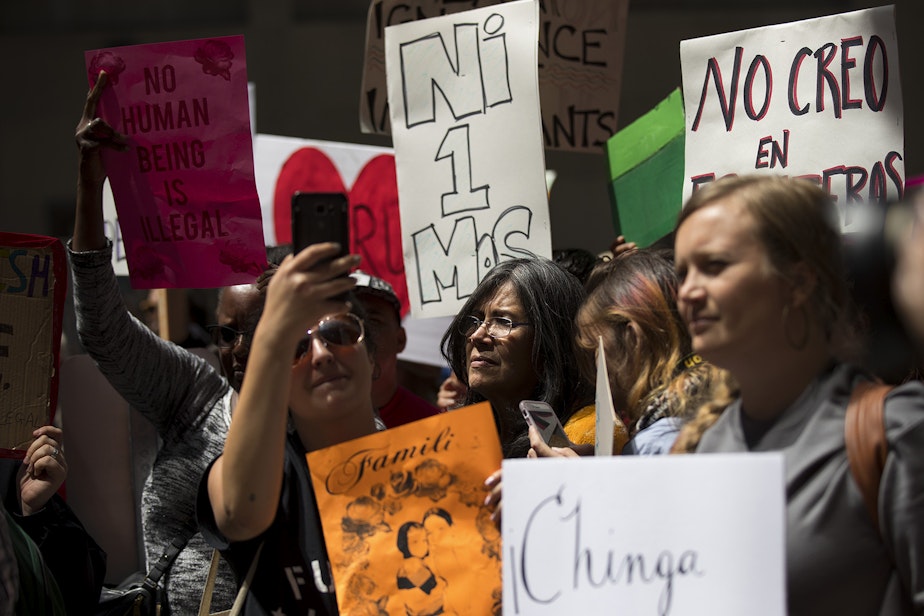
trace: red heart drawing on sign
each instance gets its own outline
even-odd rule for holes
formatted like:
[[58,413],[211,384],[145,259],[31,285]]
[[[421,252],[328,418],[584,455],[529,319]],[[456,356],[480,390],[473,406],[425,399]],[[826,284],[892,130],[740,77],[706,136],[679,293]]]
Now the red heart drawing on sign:
[[281,244],[291,242],[291,195],[295,192],[342,192],[348,194],[350,207],[350,251],[362,255],[361,269],[390,283],[402,305],[402,316],[408,312],[409,302],[404,270],[396,175],[394,157],[390,154],[381,154],[368,160],[358,175],[351,189],[347,190],[337,167],[321,149],[311,147],[297,149],[283,164],[276,181],[273,209],[276,241]]

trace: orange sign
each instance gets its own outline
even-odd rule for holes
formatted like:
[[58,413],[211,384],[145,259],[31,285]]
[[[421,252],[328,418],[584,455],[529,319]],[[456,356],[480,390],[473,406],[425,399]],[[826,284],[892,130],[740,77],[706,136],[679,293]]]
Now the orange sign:
[[489,403],[480,403],[307,454],[335,583],[340,613],[344,615],[363,614],[500,614],[501,593],[500,534],[483,505],[486,493],[482,482],[501,465],[502,453]]

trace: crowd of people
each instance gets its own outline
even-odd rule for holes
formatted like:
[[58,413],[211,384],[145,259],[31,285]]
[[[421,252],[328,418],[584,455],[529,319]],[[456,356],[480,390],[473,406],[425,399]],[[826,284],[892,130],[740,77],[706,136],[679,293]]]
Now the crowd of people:
[[[912,364],[888,392],[883,405],[886,451],[873,512],[867,509],[849,462],[844,426],[851,402],[876,375],[857,363],[862,316],[853,306],[835,206],[820,188],[806,181],[769,176],[726,178],[700,188],[685,204],[674,230],[674,249],[642,249],[619,238],[605,258],[570,253],[557,260],[524,257],[500,263],[489,271],[452,321],[440,344],[451,374],[431,404],[400,384],[395,360],[406,344],[400,304],[389,284],[362,271],[356,254],[335,258],[340,247],[325,243],[271,257],[255,283],[223,288],[211,332],[221,367],[161,338],[129,313],[119,291],[102,220],[103,148],[125,149],[124,139],[95,112],[108,77],[103,72],[87,98],[76,132],[79,160],[74,232],[68,246],[78,331],[83,346],[115,389],[156,427],[162,442],[141,499],[145,561],[149,567],[173,544],[181,549],[162,580],[173,614],[197,614],[215,548],[222,554],[211,598],[212,610],[230,609],[243,584],[242,614],[337,614],[334,587],[305,453],[478,402],[489,402],[505,458],[593,455],[596,435],[594,389],[601,342],[616,417],[612,451],[624,455],[780,451],[785,461],[787,602],[790,614],[924,614],[924,387]],[[0,528],[0,552],[17,554],[18,577],[0,560],[0,602],[24,614],[93,613],[105,570],[105,556],[56,493],[66,474],[62,430],[49,426],[38,429],[24,460],[9,469]],[[924,199],[910,191],[904,207],[915,220],[898,244],[893,297],[910,334],[924,352]],[[571,444],[550,447],[525,420],[519,406],[524,399],[545,402],[555,411]],[[485,510],[499,522],[503,485],[500,470],[486,479]],[[47,589],[38,593],[22,571],[46,580]],[[292,570],[306,573],[293,584]]]

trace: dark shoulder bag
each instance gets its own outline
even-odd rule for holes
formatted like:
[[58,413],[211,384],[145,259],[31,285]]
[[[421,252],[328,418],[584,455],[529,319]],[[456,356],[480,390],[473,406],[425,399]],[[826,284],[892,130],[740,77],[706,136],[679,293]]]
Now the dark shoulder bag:
[[101,592],[99,604],[93,614],[95,616],[168,616],[170,612],[165,589],[160,581],[177,557],[187,544],[190,537],[176,537],[146,575],[142,572],[134,572],[114,588],[104,587]]

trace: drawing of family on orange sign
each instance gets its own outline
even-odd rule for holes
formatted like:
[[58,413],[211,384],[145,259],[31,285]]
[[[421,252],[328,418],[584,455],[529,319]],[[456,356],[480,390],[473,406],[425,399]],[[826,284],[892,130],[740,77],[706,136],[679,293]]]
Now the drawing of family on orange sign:
[[[425,512],[422,522],[410,521],[406,522],[399,528],[396,541],[397,547],[405,558],[397,571],[396,583],[399,591],[398,595],[403,603],[406,614],[416,616],[431,616],[439,614],[455,614],[456,612],[446,605],[447,580],[441,573],[447,566],[451,570],[459,565],[451,548],[442,541],[446,532],[453,524],[451,514],[442,508],[434,507]],[[456,562],[445,562],[449,558]]]

